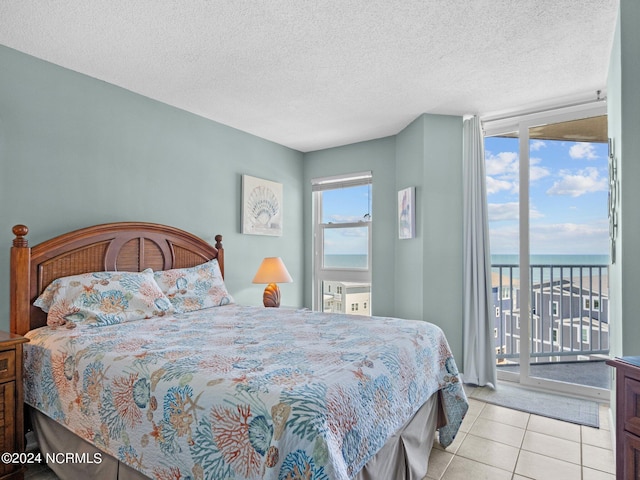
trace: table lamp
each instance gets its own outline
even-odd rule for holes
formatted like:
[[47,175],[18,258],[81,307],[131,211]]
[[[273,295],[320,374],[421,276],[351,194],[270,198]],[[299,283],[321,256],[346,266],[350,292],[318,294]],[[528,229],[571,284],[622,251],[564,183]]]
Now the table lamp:
[[293,282],[292,278],[280,257],[266,257],[262,262],[252,282],[258,284],[268,284],[263,295],[263,303],[265,307],[280,307],[280,291],[277,283],[289,283]]

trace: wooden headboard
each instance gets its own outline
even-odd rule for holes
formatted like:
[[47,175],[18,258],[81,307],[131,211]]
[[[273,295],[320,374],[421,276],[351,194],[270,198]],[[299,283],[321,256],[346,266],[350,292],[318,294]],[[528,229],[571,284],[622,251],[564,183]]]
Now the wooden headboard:
[[10,271],[10,332],[22,335],[30,330],[46,325],[46,314],[32,304],[51,281],[60,277],[98,271],[141,271],[147,268],[158,270],[191,267],[205,262],[214,258],[218,259],[221,271],[224,277],[224,254],[221,235],[217,235],[215,247],[198,237],[183,230],[159,224],[139,222],[119,222],[93,226],[66,233],[29,248],[27,238],[28,228],[22,224],[13,227],[14,238],[11,250]]

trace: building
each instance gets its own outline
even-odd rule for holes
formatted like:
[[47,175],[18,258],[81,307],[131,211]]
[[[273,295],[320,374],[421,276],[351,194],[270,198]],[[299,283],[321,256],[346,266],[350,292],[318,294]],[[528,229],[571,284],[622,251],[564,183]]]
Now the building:
[[324,290],[323,295],[323,311],[334,313],[343,313],[371,316],[371,284],[359,282],[347,282],[325,281],[323,283]]
[[[609,314],[608,277],[605,267],[587,267],[575,267],[578,272],[591,271],[592,275],[588,276],[552,278],[532,284],[531,293],[532,302],[531,347],[532,361],[540,362],[600,359],[609,354]],[[492,287],[493,310],[495,314],[495,325],[494,329],[495,347],[498,362],[518,361],[522,338],[522,313],[520,307],[521,292],[518,281],[511,276],[500,276],[494,272]],[[550,268],[545,276],[550,277]]]

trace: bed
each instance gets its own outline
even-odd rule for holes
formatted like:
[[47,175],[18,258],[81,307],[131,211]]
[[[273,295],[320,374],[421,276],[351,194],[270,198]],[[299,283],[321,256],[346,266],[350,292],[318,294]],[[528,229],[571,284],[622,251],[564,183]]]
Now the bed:
[[[11,254],[10,317],[12,333],[29,336],[24,352],[25,401],[42,453],[80,453],[77,461],[49,464],[61,478],[166,479],[277,479],[358,480],[421,479],[426,473],[430,449],[436,439],[444,448],[453,441],[468,407],[454,359],[442,331],[431,323],[380,317],[362,317],[236,305],[224,284],[224,251],[219,234],[214,246],[183,230],[153,223],[123,222],[80,228],[29,248],[26,225],[15,225]],[[91,305],[101,306],[98,315]]]

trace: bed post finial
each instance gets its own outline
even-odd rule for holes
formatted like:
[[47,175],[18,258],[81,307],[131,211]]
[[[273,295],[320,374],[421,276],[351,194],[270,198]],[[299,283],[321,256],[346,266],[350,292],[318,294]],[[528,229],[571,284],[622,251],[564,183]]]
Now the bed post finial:
[[21,247],[23,248],[28,247],[28,240],[25,238],[29,231],[27,226],[23,225],[16,225],[11,229],[16,237],[13,241],[13,247]]
[[217,255],[218,262],[221,272],[223,279],[224,277],[224,249],[222,245],[222,235],[219,234],[215,236],[215,242],[216,240],[215,248],[218,250]]
[[10,328],[12,333],[16,334],[23,335],[30,330],[30,309],[32,300],[29,296],[31,250],[28,246],[28,242],[26,238],[29,229],[24,225],[16,225],[12,229],[15,236],[11,250],[10,257],[10,303],[9,307],[10,317]]

